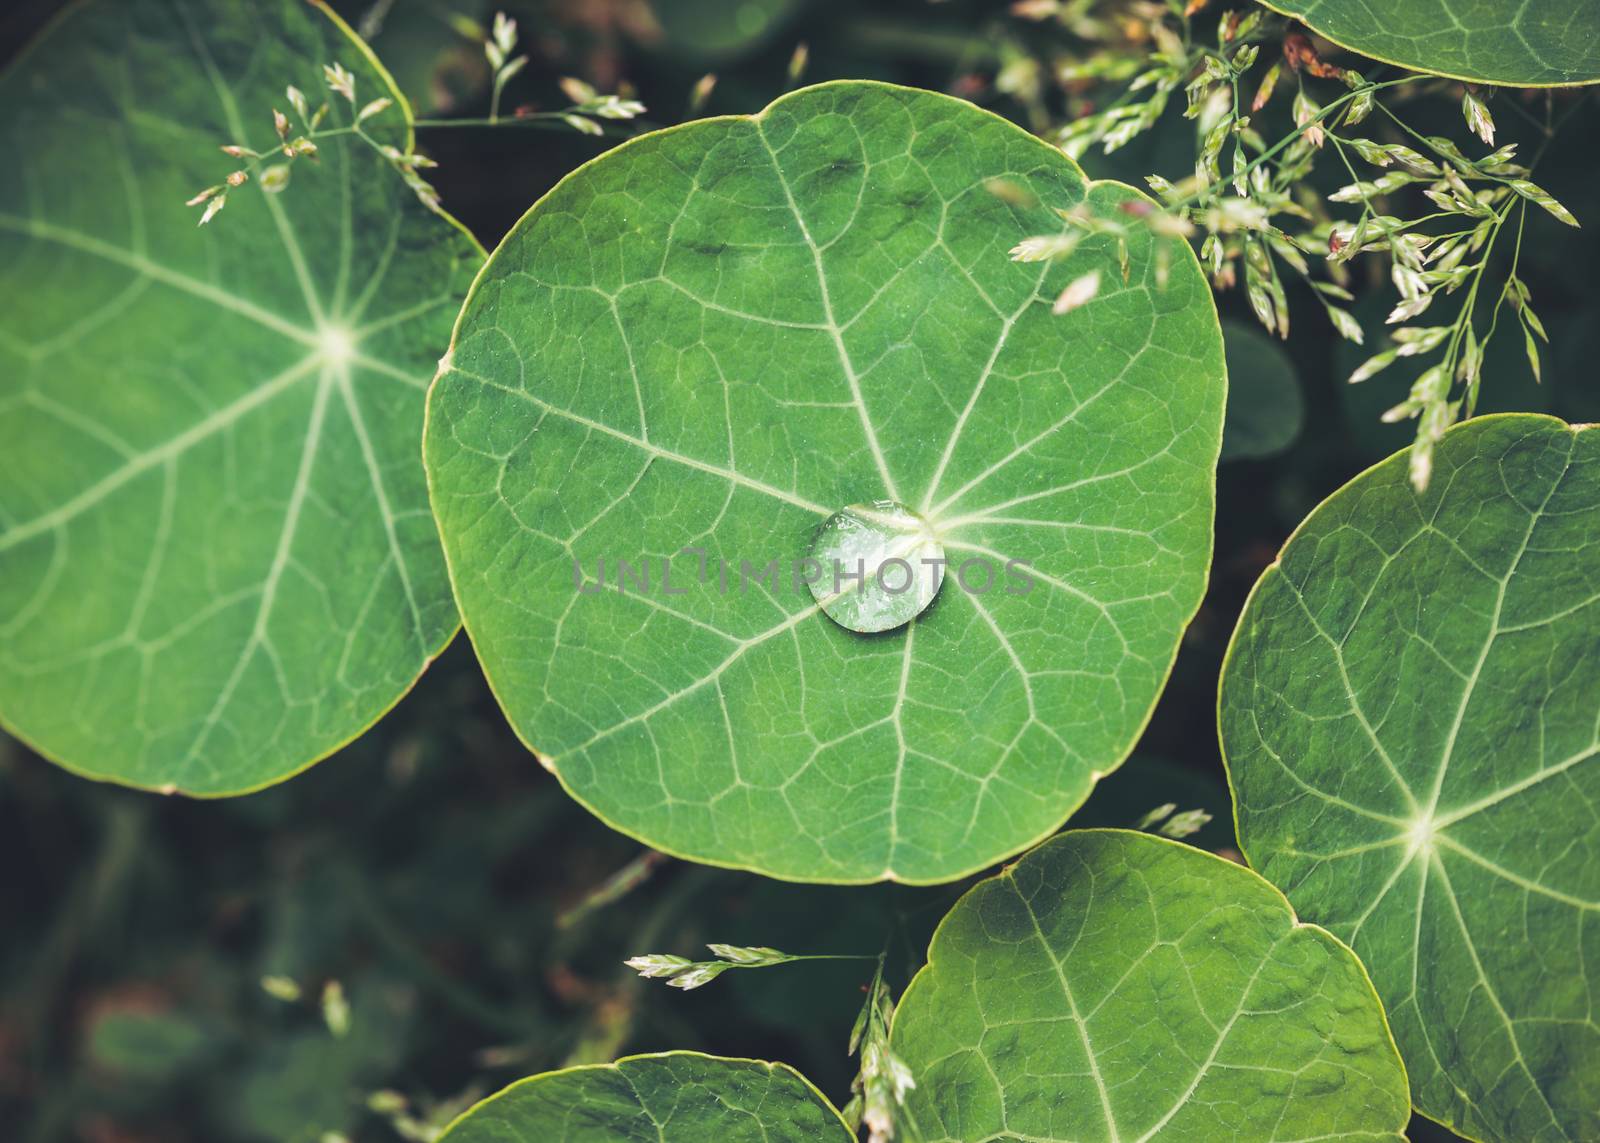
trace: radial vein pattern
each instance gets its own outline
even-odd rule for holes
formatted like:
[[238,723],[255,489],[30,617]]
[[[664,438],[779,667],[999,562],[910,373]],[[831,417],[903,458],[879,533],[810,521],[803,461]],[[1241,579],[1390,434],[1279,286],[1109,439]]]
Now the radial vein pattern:
[[[426,463],[459,601],[490,679],[517,728],[575,794],[613,824],[675,853],[801,878],[938,880],[981,866],[1048,833],[1125,754],[1148,711],[1203,582],[1222,397],[1219,332],[1202,277],[1179,247],[1158,258],[1150,235],[1134,230],[1126,280],[1113,242],[1092,242],[1072,266],[1018,265],[1005,252],[1018,237],[1062,227],[1056,208],[1120,213],[1133,191],[1087,183],[1068,159],[1000,120],[949,98],[864,82],[797,92],[756,117],[706,121],[633,142],[576,173],[526,216],[480,276],[431,397]],[[930,522],[954,565],[973,565],[908,627],[866,637],[830,623],[792,571],[817,525],[839,507],[898,500]],[[1098,269],[1105,284],[1093,303],[1059,318],[1048,303],[1071,276]],[[653,586],[617,585],[618,561],[650,566]],[[1031,207],[994,190],[1013,183]]]
[[1317,510],[1260,585],[1243,619],[1223,682],[1222,727],[1237,797],[1240,837],[1254,863],[1309,916],[1349,941],[1370,967],[1396,1028],[1419,1108],[1470,1136],[1498,1140],[1576,1141],[1600,1135],[1600,1014],[1593,971],[1600,948],[1600,612],[1600,476],[1595,434],[1543,416],[1479,418],[1448,435],[1428,494],[1418,497],[1406,484],[1403,455],[1360,477]]
[[[319,91],[323,63],[343,62],[365,95],[396,94],[354,37],[319,9],[289,0],[227,5],[192,0],[80,5],[0,80],[0,129],[17,161],[0,174],[0,271],[10,303],[0,322],[0,702],[6,723],[49,756],[95,777],[199,793],[239,792],[284,777],[351,738],[394,702],[448,637],[456,622],[416,457],[425,382],[479,253],[469,237],[418,203],[374,152],[348,139],[323,145],[317,164],[301,159],[281,196],[259,190],[260,165],[204,231],[183,200],[228,170],[220,143],[262,145],[286,82]],[[399,106],[368,122],[378,136],[406,145],[407,119]],[[353,114],[336,98],[329,126]]]

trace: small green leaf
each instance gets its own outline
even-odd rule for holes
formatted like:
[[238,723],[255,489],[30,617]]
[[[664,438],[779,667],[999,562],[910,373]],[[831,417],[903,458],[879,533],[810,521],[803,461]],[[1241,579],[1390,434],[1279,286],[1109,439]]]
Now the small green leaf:
[[839,1115],[815,1087],[787,1065],[680,1052],[624,1057],[613,1064],[576,1067],[535,1076],[515,1083],[473,1107],[447,1128],[439,1143],[611,1143],[647,1139],[655,1143],[854,1143],[854,1137]]
[[1409,1114],[1404,1072],[1371,983],[1351,951],[1321,929],[1298,923],[1281,894],[1249,870],[1183,844],[1122,830],[1077,830],[1058,836],[966,894],[939,925],[927,963],[912,981],[896,1012],[890,1042],[917,1079],[906,1110],[912,1138],[967,1143],[1019,1138],[1039,1143],[1125,1143],[1149,1139],[1250,1143],[1328,1138],[1377,1143],[1400,1143]]
[[1222,460],[1261,459],[1279,455],[1291,447],[1303,428],[1304,402],[1293,363],[1277,342],[1252,328],[1232,321],[1223,324],[1229,387],[1222,454]]
[[1276,89],[1281,72],[1281,61],[1275,61],[1268,69],[1261,80],[1251,104],[1251,112],[1259,112],[1269,102]]
[[1550,339],[1542,321],[1531,305],[1531,298],[1526,287],[1517,279],[1519,300],[1517,308],[1522,323],[1529,332],[1548,344]]
[[1595,736],[1600,657],[1600,434],[1539,415],[1484,416],[1445,432],[1434,448],[1432,480],[1421,495],[1408,482],[1408,454],[1398,453],[1336,492],[1308,518],[1259,582],[1239,623],[1221,680],[1220,727],[1235,794],[1240,842],[1254,866],[1287,892],[1301,914],[1351,943],[1386,1001],[1420,1111],[1471,1138],[1503,1143],[1600,1139],[1600,1033],[1589,1014],[1598,977],[1594,918],[1600,910],[1600,743]]
[[203,1025],[180,1013],[157,1011],[113,1010],[91,1016],[86,1035],[86,1052],[96,1066],[116,1076],[136,1081],[141,1085],[151,1087],[176,1079],[218,1048],[217,1039]]
[[1345,108],[1342,118],[1342,125],[1347,128],[1357,126],[1364,122],[1370,115],[1375,106],[1375,100],[1371,89],[1359,91]]
[[1392,0],[1379,5],[1364,0],[1262,0],[1268,7],[1300,19],[1325,38],[1369,57],[1417,70],[1475,82],[1524,87],[1559,86],[1600,82],[1600,27],[1587,0]]
[[[395,94],[366,49],[328,10],[296,0],[103,0],[74,6],[0,81],[0,122],[14,157],[0,183],[0,551],[0,720],[42,753],[92,778],[207,795],[244,792],[285,778],[354,738],[395,703],[453,634],[457,622],[417,455],[426,385],[481,252],[462,230],[420,206],[382,157],[354,137],[326,141],[319,164],[303,158],[287,190],[269,168],[227,193],[227,210],[200,230],[182,202],[226,160],[218,146],[273,150],[272,105],[291,83],[319,90],[325,63],[347,82]],[[392,146],[409,146],[409,125],[395,112],[368,125]],[[354,111],[342,101],[333,115],[347,127]]]
[[[424,459],[458,597],[479,658],[514,727],[577,798],[612,825],[667,852],[796,880],[938,882],[977,870],[1050,834],[1129,751],[1161,686],[1204,582],[1223,399],[1222,348],[1209,289],[1182,239],[1158,236],[1123,207],[1150,201],[1122,185],[1090,183],[1064,154],[997,117],[945,95],[849,81],[790,94],[757,116],[708,120],[633,140],[574,173],[525,216],[493,256],[462,313],[450,358],[432,390]],[[901,614],[827,605],[852,583],[809,555],[876,517],[896,520],[873,550],[887,591],[893,544],[942,551],[949,564],[931,602]],[[1021,263],[1007,253],[1026,238],[1062,232],[1064,219],[1089,232],[1068,255]],[[1021,193],[993,194],[997,178]]]

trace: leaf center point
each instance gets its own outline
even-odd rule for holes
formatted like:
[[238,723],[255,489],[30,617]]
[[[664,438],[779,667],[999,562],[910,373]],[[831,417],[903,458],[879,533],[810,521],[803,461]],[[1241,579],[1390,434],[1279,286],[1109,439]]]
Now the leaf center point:
[[1419,855],[1430,856],[1436,848],[1439,824],[1432,814],[1425,811],[1419,811],[1418,815],[1409,822],[1406,834],[1409,856],[1414,857]]
[[317,353],[324,363],[337,367],[347,366],[357,355],[357,337],[353,331],[343,326],[330,324],[322,326],[317,335]]

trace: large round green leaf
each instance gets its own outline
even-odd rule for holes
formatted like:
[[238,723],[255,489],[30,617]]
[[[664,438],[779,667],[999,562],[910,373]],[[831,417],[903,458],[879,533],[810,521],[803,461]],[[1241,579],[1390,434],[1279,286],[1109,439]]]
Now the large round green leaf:
[[1300,19],[1324,37],[1363,55],[1416,70],[1484,83],[1532,87],[1600,83],[1600,16],[1592,0],[1391,0],[1377,5],[1367,0],[1261,0],[1269,7]]
[[[40,752],[88,776],[207,795],[245,791],[283,778],[347,742],[394,704],[457,625],[418,457],[425,387],[480,252],[468,235],[421,205],[376,150],[345,137],[322,140],[319,161],[300,158],[283,193],[263,193],[258,165],[206,227],[184,200],[229,172],[221,143],[268,148],[286,84],[326,94],[323,65],[338,62],[355,74],[358,100],[388,96],[397,103],[366,121],[378,138],[404,148],[410,139],[404,103],[360,42],[329,14],[300,0],[104,0],[75,7],[0,80],[0,127],[10,159],[0,173],[0,560],[0,717]],[[325,127],[351,121],[352,106],[337,95]]]
[[1409,1116],[1405,1074],[1371,983],[1351,951],[1318,927],[1298,923],[1281,894],[1252,872],[1199,850],[1142,833],[1081,829],[1054,839],[962,897],[934,935],[927,966],[912,981],[894,1018],[891,1045],[917,1078],[907,1112],[922,1143],[984,1143],[1014,1139],[1040,1143],[1266,1143],[1295,1140],[1398,1141]]
[[1600,433],[1525,413],[1479,418],[1447,433],[1437,451],[1429,491],[1419,496],[1408,482],[1404,452],[1359,476],[1313,512],[1258,584],[1236,632],[1221,686],[1221,731],[1235,792],[1239,837],[1253,865],[1287,892],[1299,911],[1347,940],[1366,963],[1389,1009],[1419,1109],[1469,1137],[1523,1143],[1600,1138],[1600,786]]
[[[1206,282],[1185,247],[1131,226],[1126,279],[1112,237],[1090,240],[1066,264],[1016,264],[1006,250],[1023,236],[1060,232],[1062,211],[1082,206],[1119,218],[1135,191],[1088,181],[1066,156],[1001,119],[948,96],[852,81],[787,95],[758,116],[705,120],[630,142],[572,174],[519,223],[479,275],[430,398],[425,462],[459,604],[488,677],[518,732],[580,800],[613,825],[667,852],[794,879],[938,881],[978,869],[1049,834],[1131,747],[1161,687],[1205,581],[1224,389],[1220,334]],[[870,519],[905,519],[869,505],[894,500],[917,512],[954,563],[937,598],[910,624],[867,636],[828,619],[799,572],[817,526],[838,509],[866,505]],[[1099,296],[1059,317],[1050,304],[1066,284],[1098,271]],[[650,567],[650,588],[618,577],[618,561]]]
[[853,1143],[853,1136],[835,1109],[807,1080],[786,1065],[709,1056],[688,1051],[625,1057],[613,1064],[576,1067],[527,1078],[476,1105],[453,1123],[441,1138],[441,1143],[703,1143]]

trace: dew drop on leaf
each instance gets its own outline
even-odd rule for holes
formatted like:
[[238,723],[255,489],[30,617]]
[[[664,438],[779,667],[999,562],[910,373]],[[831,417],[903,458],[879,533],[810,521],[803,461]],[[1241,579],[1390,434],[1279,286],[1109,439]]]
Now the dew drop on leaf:
[[886,631],[905,624],[925,610],[937,594],[944,579],[944,546],[923,518],[897,502],[884,500],[849,506],[828,517],[816,530],[807,556],[813,562],[806,567],[811,592],[826,615],[849,630],[866,633]]

